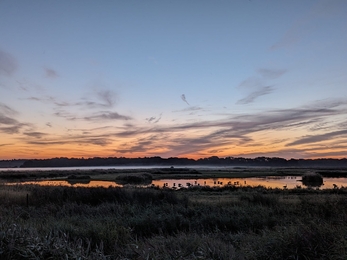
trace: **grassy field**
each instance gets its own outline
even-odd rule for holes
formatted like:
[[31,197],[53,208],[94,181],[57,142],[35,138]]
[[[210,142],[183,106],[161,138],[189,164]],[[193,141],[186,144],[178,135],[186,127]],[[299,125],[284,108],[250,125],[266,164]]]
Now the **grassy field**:
[[0,259],[241,259],[347,259],[347,189],[320,190],[296,189],[287,190],[229,186],[224,188],[194,187],[175,191],[169,189],[145,188],[91,188],[43,187],[32,185],[21,185],[13,186],[1,185],[0,190]]

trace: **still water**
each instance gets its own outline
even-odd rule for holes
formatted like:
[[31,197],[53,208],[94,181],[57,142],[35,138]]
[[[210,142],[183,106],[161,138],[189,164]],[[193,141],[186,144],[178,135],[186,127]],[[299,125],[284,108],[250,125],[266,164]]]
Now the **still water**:
[[[280,177],[276,176],[266,176],[268,177],[256,178],[225,178],[203,179],[171,179],[153,180],[152,183],[146,186],[156,186],[176,189],[185,188],[191,186],[202,186],[221,187],[226,185],[245,186],[259,186],[259,185],[270,188],[292,189],[298,187],[306,188],[301,181],[301,177],[297,176],[284,176]],[[59,186],[82,187],[106,187],[104,188],[113,187],[124,187],[122,185],[112,181],[95,181],[69,182],[65,180],[51,180],[49,181],[36,181],[24,182],[20,184],[36,184],[46,186]],[[338,187],[342,186],[347,187],[347,178],[324,178],[324,182],[320,189],[330,189],[334,188],[334,183]]]

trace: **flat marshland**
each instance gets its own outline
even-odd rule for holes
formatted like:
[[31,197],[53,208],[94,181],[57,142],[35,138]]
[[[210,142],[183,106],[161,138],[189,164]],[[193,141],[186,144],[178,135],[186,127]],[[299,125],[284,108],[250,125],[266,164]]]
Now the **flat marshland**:
[[[17,170],[10,170],[0,171],[0,178],[7,181],[30,180],[49,180],[65,179],[70,176],[74,176],[80,179],[84,176],[91,180],[115,181],[119,180],[119,177],[130,175],[150,174],[153,180],[164,179],[189,179],[193,178],[197,179],[212,178],[240,178],[272,176],[286,176],[290,175],[295,176],[302,176],[308,169],[294,168],[245,168],[241,167],[237,168],[200,168],[196,169],[192,168],[161,168],[135,169],[116,169],[112,168],[108,169],[80,169],[70,170],[52,169],[30,170],[30,168]],[[328,175],[333,173],[338,174],[343,176],[347,176],[347,170],[325,170],[324,173]]]
[[[131,187],[87,188],[29,185],[10,185],[2,184],[0,188],[0,259],[241,259],[347,259],[347,188],[342,188],[320,190],[299,188],[293,189],[268,189],[264,187],[236,186],[230,185],[222,187],[195,186],[177,190],[168,189]],[[101,176],[113,177],[109,171],[100,174],[68,172],[55,176],[40,173],[28,172],[20,173],[23,180],[26,175],[41,174],[42,178],[64,178],[74,176],[78,178]],[[143,176],[142,172],[123,172],[122,182],[128,180],[127,174]],[[217,171],[209,174],[213,176],[222,173]],[[190,170],[188,174],[202,174]]]

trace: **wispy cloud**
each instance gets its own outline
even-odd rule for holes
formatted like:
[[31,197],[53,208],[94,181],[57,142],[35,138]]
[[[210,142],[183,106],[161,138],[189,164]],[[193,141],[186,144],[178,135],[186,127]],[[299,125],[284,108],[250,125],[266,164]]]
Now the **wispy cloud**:
[[43,146],[56,146],[65,145],[68,143],[69,145],[74,144],[87,146],[91,145],[102,146],[106,146],[112,144],[112,140],[106,136],[80,135],[76,135],[62,136],[58,138],[57,137],[53,138],[48,136],[43,139],[39,139],[39,141],[34,134],[34,136],[27,136],[30,137],[23,140],[23,141],[28,144],[32,145]]
[[18,66],[16,59],[10,54],[1,50],[0,51],[0,75],[10,76],[17,70]]
[[63,118],[70,121],[78,120],[79,118],[78,116],[67,111],[63,110],[59,110],[55,112],[54,111],[53,115],[59,117]]
[[[22,124],[21,124],[18,122],[15,123],[11,125],[13,126],[3,126],[5,127],[1,126],[0,128],[0,132],[7,134],[18,134],[22,128],[22,127],[26,125]],[[1,125],[1,121],[0,123]]]
[[6,105],[2,103],[0,103],[0,132],[8,134],[20,133],[19,132],[23,127],[27,125],[28,124],[21,123],[17,120],[12,117],[18,114],[18,112]]
[[155,124],[159,122],[161,120],[162,114],[161,114],[157,117],[153,117],[153,116],[149,118],[144,119],[149,123],[151,123]]
[[37,101],[43,101],[43,99],[42,98],[34,97],[25,98],[28,100]]
[[347,130],[342,130],[338,131],[335,131],[322,134],[313,135],[307,136],[305,136],[297,140],[286,145],[287,146],[291,146],[307,144],[316,143],[325,141],[330,140],[333,138],[339,137],[344,136],[342,137],[347,137]]
[[[328,107],[321,108],[319,102],[316,102],[316,108],[304,107],[289,109],[264,111],[262,114],[232,115],[228,118],[220,120],[203,121],[177,125],[162,125],[154,127],[138,127],[134,124],[131,128],[125,127],[113,135],[124,138],[129,138],[148,135],[159,134],[166,135],[171,137],[166,139],[166,143],[165,147],[172,152],[183,153],[196,152],[202,149],[215,149],[224,145],[238,145],[247,146],[255,142],[251,136],[258,132],[282,130],[287,128],[294,131],[303,127],[309,127],[315,123],[327,120],[336,115],[340,115],[344,110],[343,106],[334,108]],[[180,133],[193,134],[194,137],[173,137],[182,135]],[[289,139],[281,139],[280,143],[285,144]],[[201,130],[205,134],[197,134]],[[325,138],[329,136],[328,135],[321,136]],[[335,134],[343,134],[341,132]],[[303,140],[307,142],[311,140]]]
[[156,118],[157,117],[149,117],[151,118],[146,118],[145,120],[150,123],[154,121]]
[[92,96],[82,98],[81,101],[75,102],[68,102],[66,103],[70,106],[79,106],[84,107],[89,109],[93,109],[104,108],[102,109],[108,108],[112,108],[116,104],[117,96],[115,92],[111,90],[107,89],[103,89],[101,90],[96,90],[90,95]]
[[253,76],[251,77],[250,77],[241,82],[238,87],[242,89],[252,89],[256,88],[261,87],[263,86],[263,82],[262,78],[261,78],[257,76]]
[[260,75],[250,77],[240,83],[238,87],[242,90],[249,92],[247,96],[237,101],[236,104],[248,104],[253,102],[259,97],[272,93],[276,89],[271,85],[269,85],[269,81],[273,80],[283,75],[287,71],[283,69],[275,69],[261,68],[256,71]]
[[101,104],[102,104],[106,107],[112,107],[116,102],[116,95],[113,91],[109,90],[101,90],[97,92],[97,95],[102,102]]
[[159,148],[163,146],[159,144],[164,141],[164,139],[158,135],[152,135],[145,138],[139,138],[130,144],[126,144],[118,149],[116,149],[116,152],[124,153],[128,153],[145,152],[150,154],[152,150],[153,152]]
[[80,116],[69,112],[65,110],[60,110],[54,113],[55,116],[63,118],[70,121],[82,120],[89,121],[102,121],[123,120],[129,120],[133,119],[130,116],[122,115],[116,112],[108,111],[102,111],[95,113],[90,114],[92,115],[84,116]]
[[237,101],[237,104],[248,104],[254,102],[258,97],[269,94],[274,91],[274,88],[270,86],[265,86],[249,94],[244,98],[241,99]]
[[[51,135],[34,129],[25,131],[22,136],[24,142],[32,145],[43,146],[62,146],[67,143],[72,144],[78,144],[82,146],[95,145],[109,148],[112,143],[112,150],[121,153],[132,153],[167,156],[183,156],[190,154],[210,155],[215,151],[226,151],[233,147],[244,147],[250,155],[254,154],[261,155],[261,147],[266,146],[276,156],[284,155],[286,157],[297,154],[303,155],[314,154],[315,150],[303,152],[295,149],[297,145],[304,145],[312,149],[311,143],[319,145],[321,141],[344,137],[347,135],[347,131],[340,125],[338,131],[323,132],[329,129],[322,129],[306,136],[300,137],[293,135],[287,137],[279,136],[271,142],[271,147],[265,144],[266,140],[271,139],[268,133],[274,133],[282,131],[299,132],[303,129],[308,130],[315,125],[343,124],[342,120],[334,122],[334,117],[347,113],[347,100],[331,100],[327,99],[315,101],[305,106],[288,109],[281,109],[264,111],[260,113],[236,114],[227,114],[224,118],[212,120],[207,117],[200,121],[181,123],[157,123],[162,115],[145,118],[149,124],[139,124],[131,117],[112,111],[98,111],[87,116],[73,115],[67,111],[60,111],[59,116],[72,120],[84,120],[97,123],[101,122],[106,123],[121,120],[123,124],[103,127],[79,129],[71,129],[66,133],[60,136]],[[8,116],[3,121],[9,123],[3,127],[15,127],[19,122],[10,120]],[[11,112],[11,108],[1,105],[0,111],[7,111]],[[263,133],[267,133],[266,137],[258,139]],[[9,129],[8,132],[15,131]]]
[[45,74],[46,77],[51,78],[57,78],[59,76],[57,72],[55,70],[48,68],[44,68]]
[[183,94],[182,93],[181,98],[187,105],[190,105],[187,100],[185,94]]
[[[284,149],[280,148],[282,149],[274,149],[266,152],[266,156],[271,157],[294,158],[310,158],[311,156],[311,154],[305,151],[297,149]],[[253,151],[245,153],[241,153],[236,156],[245,157],[255,157],[264,156],[264,152],[260,150],[256,150],[258,151]]]
[[203,110],[203,108],[198,106],[191,106],[183,109],[177,110],[172,111],[174,112],[190,112],[199,111]]
[[[85,138],[79,138],[71,139],[73,138],[66,139],[70,145],[71,144],[84,145],[86,146],[93,145],[105,147],[106,146],[112,144],[112,140],[103,137],[95,138],[91,138],[87,137]],[[66,141],[56,140],[46,140],[40,141],[30,140],[32,141],[27,141],[28,144],[42,146],[62,145],[66,145]]]
[[187,137],[178,137],[173,139],[167,146],[167,151],[165,154],[168,156],[176,155],[181,156],[187,154],[197,154],[202,151],[206,150],[217,149],[221,149],[218,147],[222,147],[226,145],[231,145],[229,144],[233,143],[237,144],[238,140],[225,139],[221,138],[214,138],[208,134],[204,136],[196,137],[197,138]]
[[101,132],[105,133],[104,131],[116,128],[113,126],[101,126],[103,127],[87,128],[71,128],[67,130],[70,132],[79,132],[84,134],[82,135],[86,135],[91,134],[95,132],[99,133]]
[[[58,98],[51,96],[45,96],[41,97],[33,96],[25,99],[43,103],[54,106],[52,108],[55,112],[52,114],[58,117],[63,118],[70,121],[82,120],[89,121],[95,121],[126,120],[131,120],[132,117],[125,115],[123,115],[118,112],[108,110],[113,107],[116,103],[117,95],[111,90],[99,90],[94,93],[95,95],[91,99],[83,98],[79,101],[75,102],[71,102],[64,100],[59,100]],[[153,122],[157,122],[161,119],[154,120]],[[106,108],[107,110],[103,110]],[[81,113],[80,111],[84,111]]]
[[116,112],[114,112],[104,111],[104,112],[90,116],[84,117],[84,119],[89,121],[106,120],[131,120],[132,118],[128,116],[122,115]]
[[47,135],[46,133],[34,131],[29,131],[31,132],[27,131],[29,132],[25,132],[22,134],[29,137],[33,137],[39,139]]
[[256,71],[263,77],[269,79],[274,79],[279,77],[283,75],[286,71],[287,70],[282,69],[269,69],[261,68]]
[[11,116],[17,115],[18,113],[17,111],[2,103],[0,103],[0,113],[1,113]]
[[89,109],[95,109],[104,108],[102,109],[108,108],[112,108],[116,103],[117,96],[115,92],[111,90],[100,90],[93,93],[92,97],[87,98],[85,97],[80,99],[80,101],[74,102],[73,102],[66,100],[59,100],[58,98],[51,96],[44,96],[42,97],[32,96],[26,99],[29,100],[45,103],[48,104],[53,104],[58,107],[81,107]]

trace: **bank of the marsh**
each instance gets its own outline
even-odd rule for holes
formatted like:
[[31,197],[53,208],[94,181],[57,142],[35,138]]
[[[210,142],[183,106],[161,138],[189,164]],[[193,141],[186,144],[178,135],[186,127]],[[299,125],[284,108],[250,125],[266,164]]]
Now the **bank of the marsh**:
[[66,179],[74,175],[78,179],[83,176],[90,180],[115,181],[123,181],[126,179],[126,175],[133,176],[139,175],[143,177],[145,175],[150,175],[152,180],[167,179],[196,179],[219,178],[246,178],[253,177],[276,176],[301,176],[309,171],[317,172],[326,177],[347,177],[347,169],[318,169],[296,168],[254,168],[244,168],[240,167],[232,168],[221,167],[217,168],[176,168],[166,167],[168,168],[124,169],[111,168],[109,169],[90,169],[88,168],[75,170],[61,169],[55,169],[45,170],[45,168],[38,170],[23,169],[19,170],[12,170],[0,171],[0,180],[7,181],[23,181],[49,179],[53,180],[60,179]]
[[84,188],[21,186],[0,186],[1,213],[0,259],[172,259],[346,259],[347,255],[347,190],[341,189],[319,191],[300,189],[286,190],[244,187],[231,187],[219,188],[197,187],[176,191],[166,189],[114,188]]

